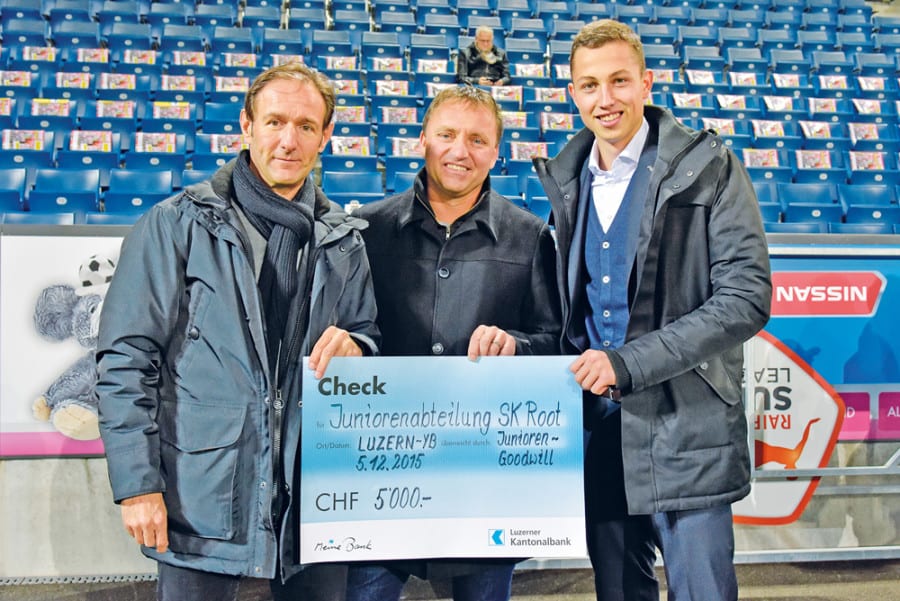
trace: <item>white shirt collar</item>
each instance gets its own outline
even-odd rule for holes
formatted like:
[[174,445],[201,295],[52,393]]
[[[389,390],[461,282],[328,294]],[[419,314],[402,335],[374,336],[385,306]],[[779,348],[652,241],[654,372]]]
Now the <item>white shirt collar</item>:
[[615,159],[609,171],[602,170],[599,165],[599,147],[595,138],[590,155],[588,167],[595,179],[609,179],[630,178],[635,170],[649,133],[649,125],[645,117],[638,131],[620,154]]

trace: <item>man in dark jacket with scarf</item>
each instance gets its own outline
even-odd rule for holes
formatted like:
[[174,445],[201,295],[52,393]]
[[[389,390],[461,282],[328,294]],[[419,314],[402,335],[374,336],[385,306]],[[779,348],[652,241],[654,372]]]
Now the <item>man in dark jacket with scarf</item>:
[[328,201],[308,176],[331,135],[335,94],[327,80],[298,63],[264,71],[249,88],[239,122],[249,148],[207,180],[148,210],[125,239],[101,321],[98,346],[100,422],[114,498],[121,506],[124,525],[148,556],[159,561],[159,600],[236,599],[241,576],[271,579],[276,599],[343,601],[347,568],[315,565],[300,571],[295,550],[301,406],[301,357],[310,354],[310,367],[321,378],[331,357],[376,353],[375,307],[367,261],[359,230],[364,224]]
[[598,601],[658,601],[654,546],[663,552],[670,599],[681,601],[736,601],[731,504],[750,492],[747,426],[742,399],[742,344],[765,325],[770,311],[771,283],[766,242],[753,187],[743,166],[716,135],[685,129],[669,112],[645,104],[651,91],[652,73],[646,69],[640,39],[627,26],[611,20],[587,24],[572,42],[570,92],[586,126],[552,161],[536,160],[535,166],[554,209],[564,319],[563,352],[581,354],[571,368],[585,393],[585,426],[591,432],[585,459],[587,529]]
[[[474,361],[480,356],[557,354],[560,325],[559,300],[553,289],[555,278],[553,242],[547,224],[491,190],[488,174],[497,158],[503,128],[499,108],[489,93],[467,85],[440,91],[424,115],[421,139],[426,164],[409,191],[359,209],[358,214],[370,223],[364,234],[372,268],[384,356],[467,356]],[[410,574],[451,583],[455,601],[506,601],[509,597],[514,560],[429,560],[350,565],[347,601],[397,601]]]

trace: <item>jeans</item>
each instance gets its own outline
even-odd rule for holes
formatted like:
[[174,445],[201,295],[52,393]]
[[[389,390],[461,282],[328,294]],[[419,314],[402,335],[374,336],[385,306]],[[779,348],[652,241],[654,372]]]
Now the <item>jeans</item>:
[[[448,596],[452,590],[453,601],[508,601],[511,593],[511,583],[514,564],[503,564],[497,566],[489,565],[477,572],[453,577],[446,582],[442,581],[432,582],[432,588],[442,597]],[[347,601],[396,601],[400,599],[402,590],[409,577],[408,573],[377,565],[353,564],[349,568],[347,591]]]
[[[237,601],[241,577],[201,571],[158,563],[157,601]],[[345,565],[335,564],[316,564],[308,567],[283,584],[279,578],[269,581],[274,601],[344,601],[345,597],[347,569]]]
[[655,514],[651,517],[657,537],[657,543],[662,552],[668,587],[668,601],[738,601],[738,585],[733,561],[734,553],[734,541],[731,505],[725,505],[706,509],[664,512]]

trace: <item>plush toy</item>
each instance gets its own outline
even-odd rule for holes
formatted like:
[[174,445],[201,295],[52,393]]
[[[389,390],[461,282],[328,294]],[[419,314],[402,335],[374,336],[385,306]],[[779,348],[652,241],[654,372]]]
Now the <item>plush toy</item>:
[[79,275],[82,285],[78,288],[64,284],[51,285],[41,292],[35,306],[34,323],[38,333],[49,340],[62,341],[73,338],[87,350],[86,354],[63,372],[33,404],[34,417],[43,421],[50,421],[59,432],[68,437],[79,440],[93,440],[99,438],[97,397],[95,391],[97,368],[94,353],[97,342],[99,318],[106,289],[115,269],[115,263],[111,259],[92,256],[80,266]]

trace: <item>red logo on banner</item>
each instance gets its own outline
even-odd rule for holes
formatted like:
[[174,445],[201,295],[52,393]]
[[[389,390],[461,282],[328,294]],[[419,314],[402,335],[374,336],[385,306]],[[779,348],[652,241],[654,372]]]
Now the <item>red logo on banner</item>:
[[868,316],[873,315],[885,286],[885,277],[877,272],[805,272],[776,272],[772,273],[773,289],[771,312],[772,316]]
[[827,466],[837,440],[845,412],[843,401],[836,391],[810,366],[782,342],[763,330],[749,342],[747,348],[750,368],[746,384],[753,388],[753,406],[748,408],[753,441],[754,468],[758,471],[775,472],[784,476],[777,478],[755,478],[751,494],[733,505],[735,523],[761,525],[781,525],[793,522],[803,513],[819,482],[819,477],[800,477],[790,474],[795,470],[812,469]]

